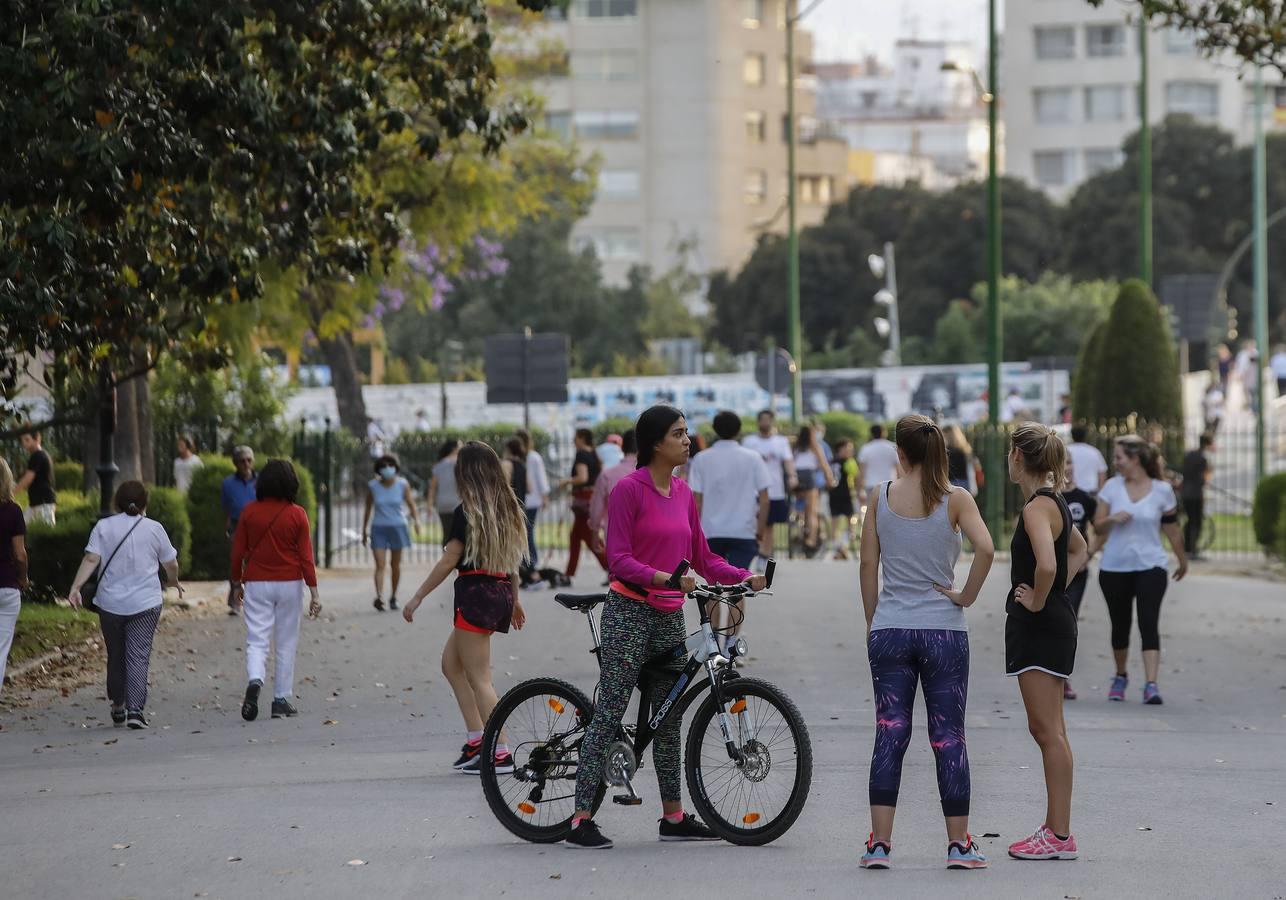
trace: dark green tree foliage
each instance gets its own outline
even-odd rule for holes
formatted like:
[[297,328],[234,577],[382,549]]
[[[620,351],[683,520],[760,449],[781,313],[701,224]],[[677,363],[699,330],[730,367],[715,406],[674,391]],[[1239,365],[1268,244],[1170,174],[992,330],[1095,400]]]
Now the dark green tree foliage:
[[[1252,64],[1274,66],[1286,73],[1286,12],[1280,0],[1150,0],[1133,0],[1126,6],[1133,6],[1152,19],[1153,28],[1162,23],[1195,33],[1199,47],[1211,52],[1230,51]],[[1102,6],[1105,0],[1087,0],[1092,6]]]
[[1097,401],[1096,381],[1099,370],[1099,360],[1108,329],[1108,321],[1103,321],[1093,329],[1088,338],[1082,344],[1072,376],[1072,407],[1074,419],[1086,420],[1095,418]]
[[[254,297],[262,265],[300,266],[313,277],[339,277],[366,269],[375,253],[393,248],[403,233],[395,207],[362,168],[386,136],[411,134],[424,160],[432,159],[443,142],[474,132],[493,150],[525,121],[489,105],[493,76],[486,5],[480,0],[442,0],[438,2],[303,0],[44,3],[0,0],[0,265],[0,396],[12,399],[24,356],[48,353],[80,372],[105,366],[115,381],[151,364],[160,352],[183,353],[196,362],[218,361],[225,349],[216,331],[206,327],[213,307]],[[412,84],[419,108],[402,108]],[[525,0],[524,7],[544,8],[544,0]]]
[[1123,284],[1108,319],[1101,347],[1096,355],[1093,394],[1092,415],[1100,418],[1123,418],[1134,413],[1143,419],[1160,422],[1179,422],[1183,416],[1176,360],[1171,337],[1161,308],[1153,294],[1142,281],[1131,280]]

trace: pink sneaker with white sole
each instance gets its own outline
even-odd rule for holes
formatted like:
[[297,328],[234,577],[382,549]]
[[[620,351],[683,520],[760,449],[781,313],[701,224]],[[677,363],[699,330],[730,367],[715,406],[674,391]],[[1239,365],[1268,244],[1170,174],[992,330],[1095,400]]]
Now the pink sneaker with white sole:
[[1043,826],[1029,837],[1010,845],[1008,852],[1012,858],[1026,860],[1072,860],[1077,858],[1078,852],[1074,836],[1070,835],[1066,840],[1059,839],[1047,826]]

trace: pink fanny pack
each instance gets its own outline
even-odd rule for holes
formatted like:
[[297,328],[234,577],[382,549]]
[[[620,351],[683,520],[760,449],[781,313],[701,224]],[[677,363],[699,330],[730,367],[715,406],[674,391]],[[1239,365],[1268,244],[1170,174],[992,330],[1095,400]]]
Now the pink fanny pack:
[[681,609],[686,598],[683,593],[669,589],[651,590],[644,594],[626,585],[618,580],[613,580],[610,584],[611,590],[621,595],[634,600],[646,603],[661,612],[666,613],[674,612]]

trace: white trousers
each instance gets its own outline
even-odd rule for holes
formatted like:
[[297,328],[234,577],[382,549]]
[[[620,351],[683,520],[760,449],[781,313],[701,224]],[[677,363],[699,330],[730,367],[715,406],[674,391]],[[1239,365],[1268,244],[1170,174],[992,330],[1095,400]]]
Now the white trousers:
[[20,599],[21,595],[18,589],[0,589],[0,687],[2,687],[8,657],[14,636],[16,623],[21,605]]
[[246,656],[248,680],[265,680],[270,641],[275,645],[273,697],[291,697],[293,692],[293,672],[303,606],[304,584],[302,580],[285,582],[246,582],[243,615],[247,629]]

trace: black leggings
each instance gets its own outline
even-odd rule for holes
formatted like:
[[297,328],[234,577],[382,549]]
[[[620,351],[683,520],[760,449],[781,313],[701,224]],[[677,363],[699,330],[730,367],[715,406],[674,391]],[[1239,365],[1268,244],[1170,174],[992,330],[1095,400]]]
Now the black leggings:
[[1137,597],[1139,627],[1144,651],[1160,649],[1158,625],[1161,605],[1168,583],[1168,574],[1165,568],[1158,567],[1149,570],[1133,572],[1116,572],[1100,571],[1099,580],[1107,604],[1111,622],[1111,645],[1114,650],[1126,650],[1129,646],[1134,602]]
[[1067,585],[1066,593],[1075,615],[1079,620],[1079,612],[1088,580],[1089,572],[1087,568],[1082,568]]

